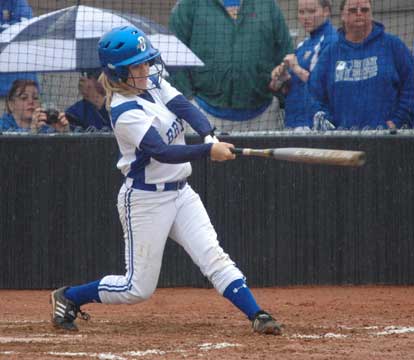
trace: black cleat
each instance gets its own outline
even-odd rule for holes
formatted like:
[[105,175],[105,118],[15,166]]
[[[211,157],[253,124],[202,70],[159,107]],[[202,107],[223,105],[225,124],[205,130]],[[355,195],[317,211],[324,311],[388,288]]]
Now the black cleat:
[[252,326],[254,331],[258,333],[263,334],[281,335],[282,333],[282,325],[276,322],[276,320],[272,318],[272,316],[268,313],[262,310],[256,313],[252,322]]
[[79,331],[74,321],[77,317],[79,312],[84,320],[88,320],[90,316],[86,313],[81,311],[80,308],[71,301],[64,296],[64,292],[69,287],[65,286],[67,287],[62,287],[56,290],[51,293],[52,315],[52,323],[55,328],[71,331]]

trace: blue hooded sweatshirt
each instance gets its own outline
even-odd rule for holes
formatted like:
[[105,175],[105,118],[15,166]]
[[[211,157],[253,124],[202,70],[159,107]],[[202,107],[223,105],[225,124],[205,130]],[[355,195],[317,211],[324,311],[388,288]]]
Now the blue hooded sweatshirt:
[[337,127],[348,129],[352,127],[356,129],[386,127],[386,120],[392,120],[397,127],[411,123],[413,115],[414,89],[414,61],[407,46],[396,36],[386,33],[382,24],[374,21],[372,33],[361,43],[354,43],[345,39],[345,35],[342,29],[338,31],[339,37],[338,42],[329,45],[321,55],[317,64],[308,81],[312,95],[320,102],[320,110],[327,110],[327,117]]
[[[289,90],[286,96],[285,107],[285,127],[292,128],[306,126],[313,127],[313,115],[316,111],[315,110],[316,105],[309,91],[307,82],[303,82],[293,71],[290,71],[291,78],[289,86]],[[295,52],[298,62],[301,67],[309,72],[313,70],[317,62],[322,51],[331,43],[337,40],[337,32],[328,19],[310,34],[309,38],[299,44]]]
[[[0,119],[0,132],[5,131],[9,132],[30,133],[32,129],[28,128],[23,128],[19,127],[12,114],[5,112]],[[46,125],[44,125],[37,130],[39,134],[55,133],[56,131],[53,127]]]

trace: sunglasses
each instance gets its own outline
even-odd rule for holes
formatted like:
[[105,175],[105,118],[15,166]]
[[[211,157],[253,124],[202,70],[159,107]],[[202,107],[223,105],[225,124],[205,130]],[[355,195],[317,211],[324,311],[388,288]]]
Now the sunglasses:
[[363,14],[367,14],[372,9],[369,7],[350,7],[352,8],[348,8],[347,12],[350,14],[357,14],[359,9],[359,12]]

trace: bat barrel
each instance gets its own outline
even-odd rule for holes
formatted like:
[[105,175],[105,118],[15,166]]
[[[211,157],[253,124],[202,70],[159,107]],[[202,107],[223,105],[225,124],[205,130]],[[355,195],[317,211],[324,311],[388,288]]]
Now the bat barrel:
[[335,165],[342,166],[353,166],[357,167],[365,164],[366,158],[365,152],[359,151],[340,150],[334,149],[299,148],[286,148],[264,149],[235,148],[230,150],[235,154],[246,156],[263,157],[295,162],[315,164]]
[[329,165],[348,166],[353,166],[357,167],[365,164],[366,158],[365,152],[357,151],[327,149],[305,148],[279,148],[277,149],[273,149],[273,157],[277,159],[298,162]]

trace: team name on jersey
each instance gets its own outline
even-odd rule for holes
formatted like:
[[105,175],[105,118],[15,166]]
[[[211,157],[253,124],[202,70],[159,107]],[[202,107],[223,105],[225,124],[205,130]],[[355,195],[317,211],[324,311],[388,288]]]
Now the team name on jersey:
[[363,59],[358,59],[343,61],[337,61],[336,65],[335,80],[336,82],[345,81],[360,81],[369,79],[378,76],[378,70],[377,57],[376,56]]
[[184,131],[184,127],[183,120],[178,118],[176,118],[173,122],[171,126],[166,133],[166,136],[168,140],[168,144],[170,144],[177,138],[180,133]]

